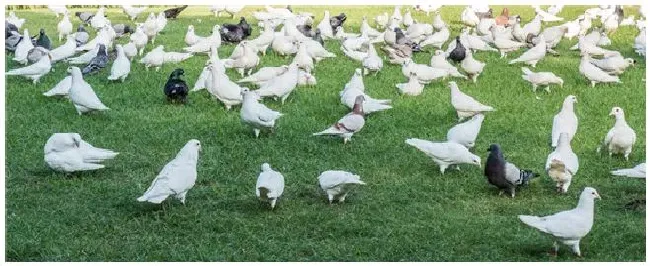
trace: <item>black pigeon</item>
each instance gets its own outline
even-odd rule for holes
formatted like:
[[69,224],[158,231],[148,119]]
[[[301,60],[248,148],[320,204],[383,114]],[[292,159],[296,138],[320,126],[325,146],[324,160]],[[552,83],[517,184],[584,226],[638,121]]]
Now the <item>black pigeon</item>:
[[250,36],[251,29],[244,17],[241,17],[239,24],[223,24],[220,30],[220,33],[222,41],[233,43],[238,43]]
[[311,25],[297,25],[296,28],[304,35],[308,37],[313,37],[315,33],[314,32]]
[[[45,34],[45,30],[42,28],[41,27],[39,34],[35,36],[32,37],[32,42],[35,47],[42,47],[49,50],[51,49],[51,43],[49,37]],[[38,38],[35,37],[38,36]]]
[[166,83],[164,88],[164,92],[167,97],[168,101],[176,100],[186,104],[186,97],[188,94],[188,87],[185,81],[180,78],[184,75],[184,70],[179,68],[173,71],[169,77],[168,81]]
[[5,39],[6,39],[13,35],[12,34],[11,32],[14,31],[18,32],[18,28],[13,24],[5,20]]
[[87,12],[75,12],[75,16],[77,16],[81,21],[87,25],[91,24],[90,23],[90,21],[95,14],[91,12],[85,11]]
[[85,44],[89,41],[89,35],[83,26],[84,25],[80,25],[77,30],[77,31],[75,35],[76,46],[78,47]]
[[121,24],[117,24],[112,26],[116,34],[116,37],[120,37],[126,34],[130,34],[135,32],[133,30],[129,25]]
[[448,59],[450,59],[456,62],[457,63],[461,62],[466,56],[466,49],[462,44],[458,35],[456,38],[456,46],[450,53],[448,57]]
[[108,55],[105,44],[99,44],[99,48],[96,56],[92,58],[88,65],[83,68],[82,70],[82,74],[86,74],[93,73],[97,72],[104,68],[108,63],[109,60]]
[[490,153],[488,157],[484,171],[484,174],[487,178],[489,183],[509,193],[513,198],[515,195],[515,188],[520,185],[527,185],[531,179],[540,175],[529,170],[519,170],[513,163],[506,162],[498,144],[491,144],[488,150]]
[[614,12],[617,16],[618,23],[620,24],[621,22],[624,18],[624,11],[620,5],[616,5],[615,8],[615,12]]
[[287,5],[286,9],[293,13],[293,11],[290,5]]
[[183,5],[185,6],[168,9],[164,11],[165,17],[165,18],[170,19],[176,19],[177,17],[180,13],[182,11],[188,7],[188,5]]
[[346,13],[341,13],[337,16],[331,17],[330,20],[330,25],[332,28],[334,34],[336,34],[337,30],[337,29],[340,25],[342,27],[347,18],[345,14]]
[[314,34],[312,38],[313,40],[318,42],[322,45],[324,45],[324,42],[322,38],[320,29],[317,28],[314,32]]

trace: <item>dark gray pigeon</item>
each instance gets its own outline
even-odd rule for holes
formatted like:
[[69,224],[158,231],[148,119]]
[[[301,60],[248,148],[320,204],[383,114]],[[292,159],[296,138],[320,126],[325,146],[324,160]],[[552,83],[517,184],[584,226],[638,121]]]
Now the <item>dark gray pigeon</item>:
[[14,31],[18,32],[18,29],[14,24],[10,23],[6,20],[5,21],[5,39],[9,38],[12,35],[11,32]]
[[312,37],[315,35],[314,30],[313,30],[311,25],[296,25],[296,28],[304,35],[308,37]]
[[502,153],[498,144],[491,144],[488,150],[490,153],[488,157],[484,171],[484,175],[487,177],[489,183],[497,187],[502,190],[501,193],[505,190],[514,198],[515,194],[515,187],[522,185],[527,185],[531,179],[540,175],[529,170],[520,170],[513,164],[506,161]]
[[320,29],[317,28],[314,32],[314,36],[312,38],[313,40],[318,42],[322,45],[324,46],[324,42],[322,38]]
[[106,48],[107,47],[103,44],[99,44],[99,49],[96,56],[92,58],[88,65],[83,68],[82,70],[82,74],[84,75],[97,72],[104,68],[107,64],[109,60]]
[[14,30],[8,38],[5,38],[5,49],[8,51],[14,52],[16,49],[17,44],[21,41],[23,37],[22,36],[21,34],[15,31]]
[[345,13],[341,13],[337,16],[334,16],[330,18],[330,25],[332,28],[334,35],[335,33],[336,35],[337,29],[340,25],[342,27],[344,23],[347,19],[347,17]]
[[[42,28],[41,27],[38,37],[34,42],[33,40],[33,45],[36,47],[42,47],[48,50],[52,49],[51,48],[51,43],[49,38],[46,34],[44,29]],[[35,38],[33,37],[32,37],[33,39]]]
[[81,21],[87,25],[91,24],[90,23],[90,21],[95,14],[91,12],[86,11],[84,12],[75,12],[75,16],[77,16]]
[[120,37],[126,34],[130,34],[133,33],[133,29],[128,25],[122,24],[117,24],[112,26],[116,34],[116,37]]
[[411,48],[412,52],[421,52],[421,48],[419,44],[412,41],[407,37],[406,37],[401,28],[396,27],[394,30],[396,38],[394,39],[396,39],[395,43],[398,45],[407,45]]
[[49,50],[43,47],[38,46],[33,48],[28,52],[27,58],[29,63],[31,64],[35,63],[40,60],[43,56],[48,56],[49,52]]
[[457,63],[461,62],[466,56],[466,49],[462,44],[459,36],[456,36],[456,46],[450,53],[448,57],[448,59],[450,59]]
[[89,35],[83,26],[84,25],[80,25],[78,28],[76,34],[75,32],[75,37],[76,45],[77,47],[81,46],[85,44],[89,41]]

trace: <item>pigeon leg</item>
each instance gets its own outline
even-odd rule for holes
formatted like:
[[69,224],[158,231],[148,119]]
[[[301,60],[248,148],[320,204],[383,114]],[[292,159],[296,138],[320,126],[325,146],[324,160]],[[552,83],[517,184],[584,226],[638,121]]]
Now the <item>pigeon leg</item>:
[[473,76],[472,74],[472,79],[475,84],[477,80],[477,76],[479,75],[475,74]]
[[533,92],[536,92],[538,85],[536,84],[532,84],[533,88]]
[[507,54],[503,51],[501,51],[500,55],[501,53],[500,59],[505,57],[506,55]]
[[447,167],[447,165],[442,164],[438,167],[440,167],[440,170],[443,175],[444,175],[444,173]]
[[515,196],[515,189],[516,188],[513,187],[509,188],[511,197],[512,198],[516,197]]
[[160,66],[157,66],[155,69],[156,73],[157,72],[160,70]]
[[328,198],[330,206],[331,205],[334,197],[333,195],[328,193]]
[[550,252],[551,256],[557,256],[559,248],[559,246],[557,242],[554,242],[553,244],[553,248]]
[[583,257],[581,255],[579,244],[579,241],[577,241],[571,245],[572,247],[573,252],[579,257]]
[[594,88],[596,83],[595,81],[591,81],[591,85],[593,89]]
[[258,138],[260,133],[260,130],[255,128],[254,131],[256,138]]
[[461,170],[459,165],[457,164],[456,163],[455,168],[458,172],[459,171]]
[[343,203],[345,200],[346,195],[347,197],[347,193],[339,197],[338,201],[339,203]]
[[549,87],[551,86],[546,86],[544,90],[549,93],[550,93],[550,88]]
[[631,147],[630,147],[626,149],[624,156],[626,160],[627,162],[629,158],[629,154],[631,153]]

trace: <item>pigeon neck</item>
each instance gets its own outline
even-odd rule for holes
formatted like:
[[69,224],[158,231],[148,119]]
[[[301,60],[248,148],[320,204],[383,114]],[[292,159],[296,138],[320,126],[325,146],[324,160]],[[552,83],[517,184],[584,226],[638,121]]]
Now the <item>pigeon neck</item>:
[[615,123],[615,127],[618,126],[626,126],[627,124],[624,115],[620,114],[617,114],[615,117],[616,121]]
[[587,218],[593,219],[594,203],[594,198],[588,194],[585,194],[580,197],[577,207],[575,208],[583,211]]

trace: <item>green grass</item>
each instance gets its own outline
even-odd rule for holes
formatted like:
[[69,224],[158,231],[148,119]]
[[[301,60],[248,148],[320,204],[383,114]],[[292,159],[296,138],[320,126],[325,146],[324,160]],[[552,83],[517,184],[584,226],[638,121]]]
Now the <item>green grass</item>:
[[[611,48],[639,61],[621,76],[623,84],[589,87],[586,79],[578,73],[579,53],[567,49],[577,41],[563,40],[556,49],[561,57],[546,56],[534,71],[552,71],[565,79],[563,90],[553,85],[551,93],[540,92],[541,100],[536,100],[529,84],[521,79],[521,65],[507,65],[509,59],[521,55],[523,49],[501,60],[496,52],[477,52],[474,57],[488,64],[476,84],[457,79],[460,89],[498,111],[487,114],[474,151],[485,160],[489,143],[499,143],[510,161],[543,174],[553,118],[567,94],[577,95],[580,126],[571,146],[580,158],[580,169],[566,195],[555,194],[553,182],[544,174],[518,193],[514,200],[501,195],[487,183],[480,167],[464,165],[443,175],[428,157],[403,142],[408,137],[442,140],[458,118],[450,104],[447,80],[431,83],[420,97],[400,97],[393,85],[405,81],[398,66],[385,64],[378,76],[365,77],[367,93],[376,98],[392,98],[394,109],[367,117],[366,127],[346,146],[339,138],[311,137],[349,111],[339,101],[338,93],[359,64],[342,55],[337,41],[328,41],[325,47],[339,57],[319,62],[315,69],[318,85],[311,88],[299,87],[283,106],[270,99],[263,103],[285,114],[278,122],[276,133],[255,139],[251,130],[240,122],[238,107],[229,113],[205,91],[190,94],[188,106],[166,105],[162,88],[171,70],[184,67],[188,84],[193,85],[207,57],[199,55],[177,65],[164,65],[160,72],[145,71],[141,64],[133,62],[131,74],[123,84],[106,81],[110,68],[86,79],[111,111],[79,117],[68,100],[41,96],[65,76],[66,63],[60,63],[36,85],[21,77],[6,77],[6,258],[10,261],[645,261],[645,212],[622,207],[631,200],[645,196],[645,181],[609,177],[609,169],[631,167],[645,160],[645,60],[632,51],[633,38],[639,33],[635,27],[621,27],[612,37]],[[564,245],[558,257],[547,256],[553,239],[520,223],[517,214],[546,215],[575,207],[579,193],[587,186],[595,187],[604,198],[596,203],[594,228],[581,243],[584,258],[575,257]],[[203,147],[198,166],[198,179],[184,206],[172,198],[164,207],[135,202],[161,169],[191,137],[201,140]],[[112,149],[122,153],[102,170],[69,176],[49,170],[43,161],[43,144],[54,132],[77,132],[93,145]],[[188,24],[194,24],[198,35],[206,35],[215,23],[234,22],[238,19],[214,18],[206,7],[189,7],[177,20],[168,22],[164,33],[155,40],[169,51],[178,51],[185,46],[183,38]],[[628,122],[639,136],[628,163],[622,157],[596,153],[595,149],[614,122],[607,114],[614,105],[624,108]],[[344,204],[329,206],[317,189],[317,177],[323,170],[343,169],[359,174],[368,185],[355,191]],[[286,177],[286,189],[277,209],[271,211],[255,199],[254,188],[261,163],[268,162]],[[340,7],[296,6],[293,10],[314,12],[317,24],[327,8],[333,15],[345,11],[349,18],[344,29],[348,32],[357,32],[363,14],[372,17],[385,11],[391,13],[393,6]],[[43,26],[57,45],[55,15],[45,9],[15,12],[28,20],[24,26],[34,35]],[[460,6],[442,7],[443,18],[458,34]],[[271,53],[261,59],[261,66],[287,64],[292,58],[281,58]],[[527,23],[534,15],[530,6],[509,6],[511,14],[520,14]],[[560,16],[573,20],[588,7],[566,6]],[[113,8],[106,13],[114,23],[128,21],[121,11]],[[415,54],[415,62],[429,64],[430,52]],[[234,46],[226,44],[219,49],[221,57],[229,56]],[[251,13],[260,7],[247,7],[242,14],[254,23]],[[413,13],[418,21],[431,22],[423,13]],[[18,67],[8,56],[4,63],[7,69]],[[625,13],[638,15],[637,7],[625,7]],[[232,80],[238,76],[234,71],[227,71]],[[498,14],[503,6],[492,6]],[[73,18],[75,28],[80,20]]]

